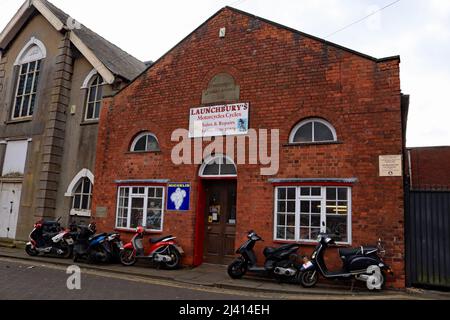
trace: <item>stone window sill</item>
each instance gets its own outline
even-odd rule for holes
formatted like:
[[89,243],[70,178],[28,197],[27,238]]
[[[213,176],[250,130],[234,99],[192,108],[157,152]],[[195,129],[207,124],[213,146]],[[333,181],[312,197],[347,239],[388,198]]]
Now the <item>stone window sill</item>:
[[99,124],[99,120],[93,120],[89,121],[84,121],[79,125],[81,126],[96,125],[97,125]]
[[341,141],[332,141],[328,142],[314,142],[296,143],[288,143],[283,145],[283,147],[300,147],[317,146],[336,145],[343,144],[343,142]]
[[26,117],[17,119],[13,119],[5,121],[5,124],[15,124],[27,122],[31,122],[33,118],[32,116],[30,117]]

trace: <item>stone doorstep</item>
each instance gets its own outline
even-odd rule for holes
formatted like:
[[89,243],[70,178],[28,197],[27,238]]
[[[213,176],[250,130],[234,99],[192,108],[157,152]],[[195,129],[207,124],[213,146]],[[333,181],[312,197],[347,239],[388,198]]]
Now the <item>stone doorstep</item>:
[[0,238],[0,247],[7,248],[15,248],[16,246],[13,240],[4,238]]
[[[222,272],[226,269],[221,266],[205,265],[195,268],[183,268],[175,271],[165,270],[159,270],[154,268],[137,266],[129,267],[118,265],[92,265],[83,263],[79,263],[80,267],[88,270],[112,272],[118,274],[145,277],[182,283],[194,284],[204,286],[238,290],[254,291],[268,293],[293,294],[306,294],[326,296],[331,295],[349,296],[366,295],[371,293],[366,290],[362,290],[355,287],[353,291],[346,287],[333,288],[329,286],[321,284],[317,288],[307,289],[295,284],[280,284],[272,280],[258,277],[247,277],[241,280],[237,280],[229,279],[227,274]],[[0,257],[33,261],[40,263],[54,264],[64,266],[68,266],[73,264],[72,260],[57,258],[31,257],[21,250],[17,249],[0,249]],[[390,295],[397,295],[404,292],[396,290],[386,290],[377,294]]]

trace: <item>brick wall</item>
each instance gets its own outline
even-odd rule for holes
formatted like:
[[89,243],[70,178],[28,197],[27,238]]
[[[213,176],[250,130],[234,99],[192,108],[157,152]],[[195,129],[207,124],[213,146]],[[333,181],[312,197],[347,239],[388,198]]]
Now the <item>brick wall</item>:
[[[386,262],[392,265],[396,274],[393,286],[404,288],[403,202],[402,177],[381,178],[378,174],[378,155],[402,154],[402,135],[400,103],[399,59],[377,61],[235,11],[230,9],[223,9],[158,61],[143,75],[113,98],[104,102],[99,129],[93,209],[97,206],[107,207],[107,218],[97,218],[99,228],[114,229],[117,194],[116,179],[169,179],[175,182],[192,182],[191,211],[186,213],[165,212],[164,233],[176,234],[186,252],[185,263],[192,263],[197,202],[198,165],[174,166],[171,161],[171,150],[176,143],[170,141],[171,133],[178,128],[188,128],[189,109],[200,105],[202,94],[211,78],[220,71],[233,75],[240,88],[240,101],[250,102],[250,128],[281,129],[280,170],[276,178],[357,178],[358,182],[353,187],[353,245],[372,244],[380,237],[384,240],[388,254]],[[273,245],[273,185],[260,173],[258,165],[238,165],[237,220],[236,247],[240,244],[249,228],[255,229],[267,241],[255,248],[260,254],[263,245]],[[336,127],[339,143],[326,145],[294,146],[287,145],[290,130],[301,120],[308,117],[322,117]],[[127,152],[133,136],[147,129],[159,138],[161,153],[132,154]],[[327,260],[334,265],[338,264],[335,250]],[[303,245],[302,253],[311,253],[313,246]],[[226,27],[226,38],[219,38],[220,27]]]
[[409,149],[411,165],[411,186],[413,189],[428,188],[443,188],[450,189],[450,147],[426,147],[422,148],[413,148]]

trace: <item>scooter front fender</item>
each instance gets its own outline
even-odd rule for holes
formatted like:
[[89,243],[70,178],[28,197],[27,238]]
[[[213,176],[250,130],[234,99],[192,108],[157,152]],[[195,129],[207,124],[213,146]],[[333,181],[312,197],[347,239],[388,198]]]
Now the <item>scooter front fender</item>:
[[317,269],[315,264],[313,263],[309,263],[307,264],[303,264],[300,269],[300,272],[305,272],[313,270],[316,270]]
[[134,250],[134,248],[131,242],[129,243],[128,243],[123,246],[123,250],[127,249],[131,249]]

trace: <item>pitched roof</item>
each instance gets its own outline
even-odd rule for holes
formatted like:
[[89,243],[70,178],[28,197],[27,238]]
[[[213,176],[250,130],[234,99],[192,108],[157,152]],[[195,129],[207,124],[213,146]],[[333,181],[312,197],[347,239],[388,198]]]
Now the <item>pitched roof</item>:
[[69,15],[46,0],[32,0],[25,2],[11,21],[0,35],[0,49],[5,48],[14,37],[13,34],[16,34],[23,26],[34,9],[38,10],[55,28],[57,31],[70,30],[70,38],[72,42],[77,48],[89,61],[108,83],[112,83],[117,75],[130,81],[135,78],[147,68],[145,64],[102,37],[82,24],[77,29],[67,25],[71,20]]

